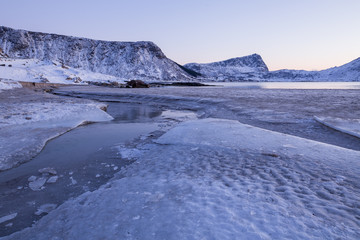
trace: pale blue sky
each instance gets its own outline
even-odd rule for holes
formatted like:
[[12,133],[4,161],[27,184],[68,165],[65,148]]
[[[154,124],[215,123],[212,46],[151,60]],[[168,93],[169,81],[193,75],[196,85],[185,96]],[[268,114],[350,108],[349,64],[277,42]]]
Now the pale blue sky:
[[1,8],[0,25],[21,29],[116,41],[136,41],[147,40],[155,42],[168,57],[181,64],[192,62],[199,62],[203,63],[222,60],[257,53],[261,55],[268,66],[272,70],[287,68],[312,70],[338,66],[360,57],[360,0],[201,0],[183,0],[179,1],[163,0],[95,0],[63,0],[59,1],[45,0],[0,0]]

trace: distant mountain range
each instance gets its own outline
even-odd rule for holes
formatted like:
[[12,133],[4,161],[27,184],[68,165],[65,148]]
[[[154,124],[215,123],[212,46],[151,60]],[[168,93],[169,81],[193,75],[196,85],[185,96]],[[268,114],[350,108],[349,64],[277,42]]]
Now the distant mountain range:
[[192,63],[184,65],[187,68],[200,73],[201,74],[200,78],[213,81],[360,81],[360,58],[359,58],[339,67],[336,67],[320,71],[290,70],[287,69],[275,71],[269,71],[261,56],[257,54],[236,58],[218,62],[204,64]]
[[95,40],[83,38],[19,30],[0,26],[0,57],[16,59],[37,59],[43,61],[54,61],[70,67],[113,76],[126,80],[137,79],[148,81],[185,81],[189,82],[196,81],[360,81],[360,58],[341,66],[319,71],[287,70],[269,71],[261,56],[257,54],[204,64],[190,63],[182,66],[167,58],[158,46],[151,42],[120,42]]

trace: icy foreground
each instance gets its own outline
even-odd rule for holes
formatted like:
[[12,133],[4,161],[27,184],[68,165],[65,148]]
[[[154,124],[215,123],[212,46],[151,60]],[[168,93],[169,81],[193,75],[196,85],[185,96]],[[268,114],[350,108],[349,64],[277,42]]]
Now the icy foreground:
[[152,144],[136,147],[142,151],[142,155],[138,155],[137,162],[124,169],[111,181],[97,191],[86,193],[75,199],[68,201],[43,218],[32,227],[3,239],[360,239],[359,227],[360,171],[360,152],[261,129],[230,120],[210,119],[202,119],[183,123],[169,131]]
[[61,98],[48,94],[40,93],[35,94],[26,89],[21,89],[17,91],[2,93],[0,99],[0,171],[11,168],[23,162],[31,160],[43,147],[47,141],[86,122],[108,121],[113,118],[105,112],[101,110],[106,105],[88,100],[84,100]]

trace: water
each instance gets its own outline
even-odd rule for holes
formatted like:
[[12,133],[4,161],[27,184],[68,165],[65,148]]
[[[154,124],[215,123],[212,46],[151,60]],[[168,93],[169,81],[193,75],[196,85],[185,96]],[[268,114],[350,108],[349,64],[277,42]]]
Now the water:
[[[34,214],[41,205],[49,203],[59,205],[71,197],[75,197],[87,191],[93,191],[113,177],[116,172],[131,162],[127,159],[123,159],[115,146],[122,145],[133,141],[141,136],[147,135],[157,130],[162,111],[158,108],[145,105],[133,104],[109,103],[108,111],[115,119],[109,122],[96,123],[79,127],[50,141],[45,147],[40,154],[30,161],[16,168],[0,173],[0,217],[15,213],[19,214],[14,220],[0,223],[0,236],[5,236],[21,229],[31,226],[33,222],[41,218],[45,214],[39,215]],[[56,170],[58,179],[55,183],[46,183],[41,191],[34,191],[29,188],[28,178],[33,175],[39,178],[45,176],[37,171],[46,167],[50,167]],[[10,221],[13,226],[6,226]],[[52,175],[45,174],[47,178]]]
[[214,85],[216,87],[235,88],[258,89],[360,89],[360,82],[210,82],[205,84]]

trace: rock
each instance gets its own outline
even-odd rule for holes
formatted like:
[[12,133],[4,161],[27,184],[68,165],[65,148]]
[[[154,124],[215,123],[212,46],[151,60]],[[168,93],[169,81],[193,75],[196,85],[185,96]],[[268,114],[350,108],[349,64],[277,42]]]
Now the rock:
[[127,87],[136,88],[149,88],[149,85],[144,82],[140,80],[132,80],[128,82],[127,83]]
[[57,172],[54,168],[48,167],[40,169],[37,171],[40,173],[48,173],[52,175],[56,175],[57,173]]
[[75,83],[81,83],[82,81],[83,80],[79,77],[75,77],[71,80]]
[[29,183],[29,187],[34,191],[38,191],[42,190],[45,183],[46,183],[47,179],[46,177],[42,177],[37,179],[36,180]]
[[50,177],[47,181],[47,183],[56,183],[59,177],[57,176],[54,176]]

